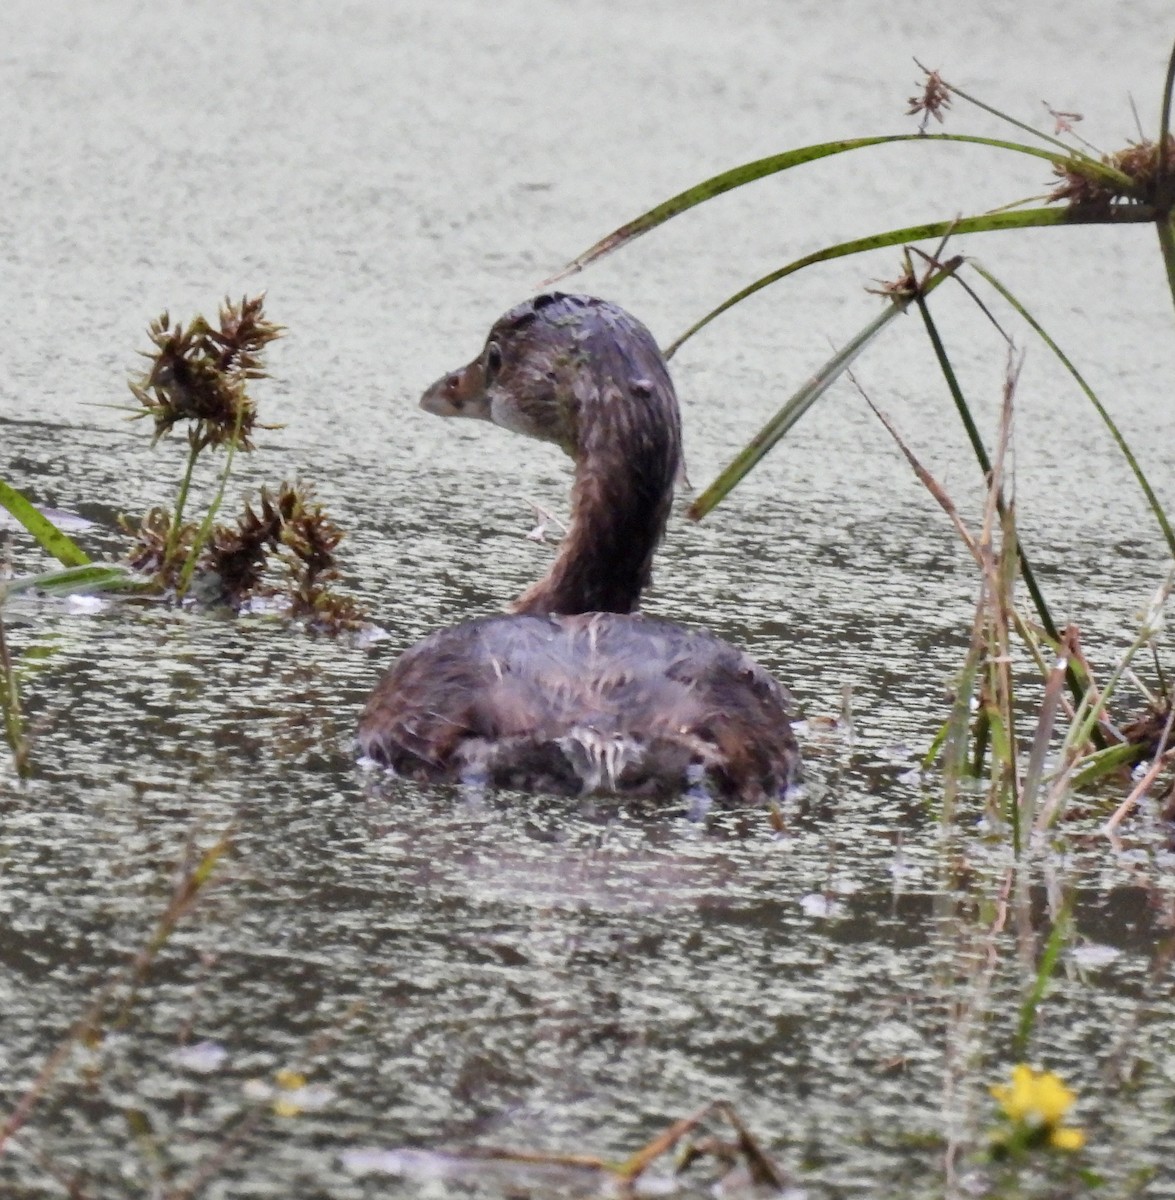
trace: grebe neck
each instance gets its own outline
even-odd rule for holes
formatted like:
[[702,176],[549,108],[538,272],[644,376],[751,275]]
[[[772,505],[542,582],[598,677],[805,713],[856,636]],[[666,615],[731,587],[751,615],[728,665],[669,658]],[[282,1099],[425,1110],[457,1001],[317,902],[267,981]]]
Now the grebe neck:
[[631,613],[639,608],[641,593],[650,581],[653,556],[667,524],[681,458],[680,430],[672,385],[662,367],[657,378],[599,379],[580,377],[574,387],[576,465],[569,530],[547,575],[522,594],[512,607],[515,613],[551,613],[568,615],[587,612]]

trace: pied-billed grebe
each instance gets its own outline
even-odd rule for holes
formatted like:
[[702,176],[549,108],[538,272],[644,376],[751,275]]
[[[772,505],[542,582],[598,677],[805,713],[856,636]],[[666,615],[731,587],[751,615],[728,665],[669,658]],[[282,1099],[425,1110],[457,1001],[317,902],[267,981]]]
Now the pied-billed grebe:
[[673,385],[655,341],[643,325],[615,305],[592,298],[554,293],[523,303],[495,322],[480,356],[427,389],[421,404],[432,413],[478,417],[562,446],[576,459],[570,528],[547,575],[518,598],[510,615],[478,618],[435,632],[400,656],[376,687],[360,719],[359,742],[363,753],[411,779],[467,781],[539,791],[672,795],[698,787],[721,800],[750,803],[782,795],[799,763],[787,691],[743,652],[715,636],[635,613],[668,517],[681,457],[680,418]]

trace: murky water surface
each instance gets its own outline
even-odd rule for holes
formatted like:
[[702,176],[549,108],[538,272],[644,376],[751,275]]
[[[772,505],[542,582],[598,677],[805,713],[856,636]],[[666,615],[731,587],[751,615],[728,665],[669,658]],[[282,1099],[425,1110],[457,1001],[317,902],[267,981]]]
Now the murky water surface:
[[[526,539],[531,500],[561,511],[569,475],[559,453],[488,428],[443,424],[413,407],[423,385],[474,353],[493,317],[609,228],[714,170],[794,145],[905,128],[914,56],[1032,120],[1042,102],[1086,113],[1086,136],[1109,149],[1134,136],[1127,95],[1155,119],[1172,15],[1161,1],[963,5],[620,3],[107,3],[7,0],[3,42],[4,203],[0,206],[0,477],[96,525],[78,536],[93,553],[117,553],[116,518],[171,495],[182,465],[179,442],[153,450],[117,410],[149,317],[211,310],[220,296],[267,288],[271,313],[290,328],[258,397],[273,429],[236,476],[236,491],[302,474],[348,529],[347,579],[391,637],[373,648],[307,637],[274,621],[128,605],[25,599],[6,610],[14,645],[53,651],[25,685],[37,768],[25,788],[0,764],[0,1108],[10,1110],[110,974],[146,943],[186,858],[231,828],[234,846],[208,898],[180,926],[103,1044],[71,1059],[0,1163],[4,1194],[158,1195],[196,1182],[212,1196],[437,1194],[441,1182],[389,1175],[383,1150],[493,1144],[622,1158],[677,1117],[726,1096],[810,1197],[944,1194],[983,1185],[966,1154],[993,1120],[986,1085],[1006,1076],[1020,1003],[1059,903],[1071,901],[1075,920],[1028,1054],[1072,1083],[1090,1142],[1084,1161],[1123,1189],[1174,1195],[1173,862],[1149,812],[1114,847],[1095,832],[1121,786],[1038,858],[1000,923],[1010,856],[967,812],[948,838],[934,820],[939,785],[912,772],[945,715],[947,690],[965,649],[977,584],[957,540],[853,389],[839,386],[753,478],[702,527],[674,520],[648,609],[740,641],[792,686],[809,717],[835,716],[851,687],[855,734],[807,734],[808,787],[778,836],[753,813],[693,825],[679,815],[382,784],[353,766],[351,736],[362,697],[396,652],[433,627],[499,608],[542,570],[551,550]],[[1042,192],[1048,166],[975,148],[919,147],[871,151],[767,181],[674,222],[576,281],[632,308],[665,340],[747,280],[823,243]],[[1106,435],[1041,350],[1031,345],[1018,399],[1015,462],[1021,530],[1059,615],[1079,622],[1096,663],[1111,663],[1165,569],[1162,544]],[[1002,235],[971,247],[1018,291],[1100,387],[1167,505],[1175,503],[1166,449],[1175,443],[1170,310],[1152,232],[1142,229]],[[675,360],[694,484],[712,474],[822,358],[877,310],[862,286],[897,272],[893,255],[806,273],[723,318]],[[975,474],[915,318],[863,359],[858,376],[971,518],[979,517]],[[991,433],[1004,371],[1004,350],[963,298],[942,294],[939,310],[961,377]],[[316,1086],[299,1116],[272,1115],[263,1089],[285,1068]],[[18,570],[43,565],[28,541],[12,540]],[[1002,132],[960,113],[951,128]],[[490,1194],[522,1186],[486,1174]]]

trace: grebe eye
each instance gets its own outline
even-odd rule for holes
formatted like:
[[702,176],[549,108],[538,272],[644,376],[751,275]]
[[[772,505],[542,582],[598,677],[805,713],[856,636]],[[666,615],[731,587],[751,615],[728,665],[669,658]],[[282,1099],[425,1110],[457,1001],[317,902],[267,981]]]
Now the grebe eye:
[[501,368],[502,362],[502,355],[500,347],[497,342],[490,342],[486,348],[485,357],[485,377],[487,385],[493,382]]
[[457,374],[448,376],[445,382],[445,388],[446,392],[452,394],[457,392],[460,380]]

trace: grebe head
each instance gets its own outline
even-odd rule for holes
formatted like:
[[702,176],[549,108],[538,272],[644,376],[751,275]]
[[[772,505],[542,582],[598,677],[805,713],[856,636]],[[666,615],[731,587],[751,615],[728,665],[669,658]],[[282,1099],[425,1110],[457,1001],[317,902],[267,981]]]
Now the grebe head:
[[422,397],[422,407],[435,414],[485,419],[524,435],[559,444],[576,462],[570,530],[549,573],[516,601],[513,611],[563,613],[635,610],[651,574],[652,556],[665,528],[682,459],[679,410],[673,385],[655,340],[641,323],[616,305],[592,297],[551,293],[520,304],[496,321],[478,358],[434,383]]
[[[623,429],[659,423],[672,433],[674,444],[664,449],[680,461],[680,420],[675,393],[656,343],[645,326],[616,305],[593,297],[555,293],[540,295],[513,308],[495,322],[479,355],[465,366],[442,376],[425,391],[420,406],[434,415],[488,420],[521,435],[557,444],[574,459],[587,449],[581,437],[592,416]],[[585,415],[585,404],[595,410]]]

